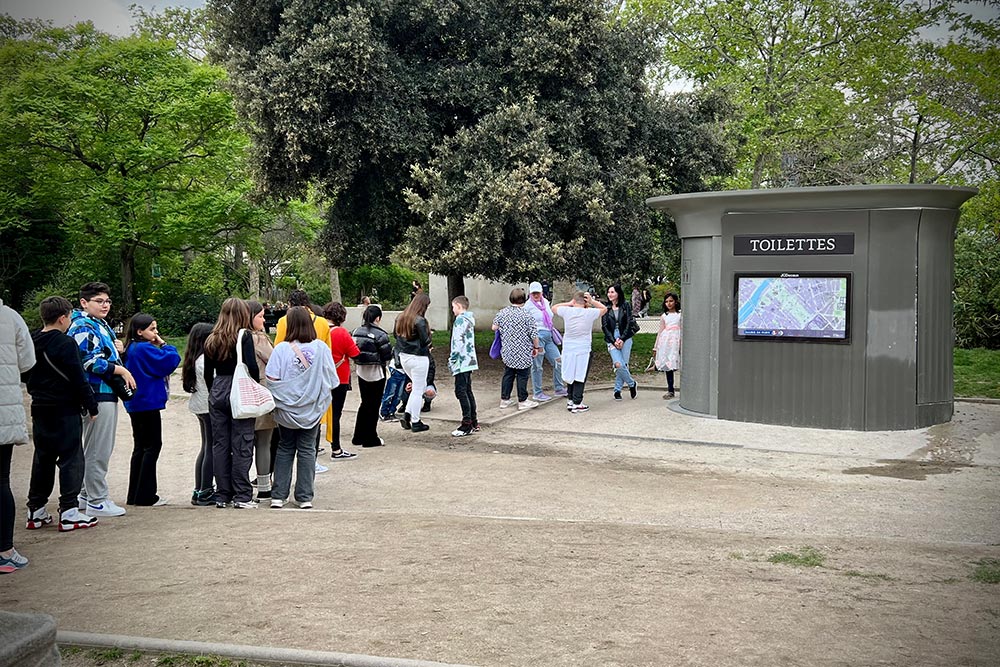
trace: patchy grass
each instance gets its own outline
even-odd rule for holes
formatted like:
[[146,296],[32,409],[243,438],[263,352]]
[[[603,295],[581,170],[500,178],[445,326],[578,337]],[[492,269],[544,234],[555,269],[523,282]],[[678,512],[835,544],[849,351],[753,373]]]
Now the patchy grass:
[[878,573],[866,573],[855,570],[848,570],[842,573],[844,576],[869,580],[892,581],[895,579],[887,575]]
[[954,396],[959,397],[979,397],[1000,399],[1000,350],[989,350],[982,348],[974,349],[955,349],[954,354]]
[[105,649],[92,649],[89,654],[90,659],[93,660],[96,665],[103,665],[115,661],[120,660],[124,654],[122,650],[118,648],[109,648]]
[[792,565],[798,567],[820,567],[825,563],[826,556],[816,548],[809,546],[804,546],[797,553],[789,552],[778,552],[768,557],[767,561],[771,563]]
[[990,558],[985,558],[977,562],[971,577],[974,580],[981,583],[995,584],[1000,583],[1000,559]]

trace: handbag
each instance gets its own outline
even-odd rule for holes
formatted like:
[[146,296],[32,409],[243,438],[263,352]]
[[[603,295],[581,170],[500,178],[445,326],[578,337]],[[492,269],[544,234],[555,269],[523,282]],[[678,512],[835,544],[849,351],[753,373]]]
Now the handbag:
[[246,329],[240,329],[236,343],[237,361],[230,393],[230,405],[233,419],[244,419],[260,417],[274,410],[275,403],[270,391],[252,378],[242,357],[242,340]]
[[501,355],[502,345],[500,332],[498,329],[495,333],[495,337],[493,342],[489,351],[489,356],[494,359],[499,359]]

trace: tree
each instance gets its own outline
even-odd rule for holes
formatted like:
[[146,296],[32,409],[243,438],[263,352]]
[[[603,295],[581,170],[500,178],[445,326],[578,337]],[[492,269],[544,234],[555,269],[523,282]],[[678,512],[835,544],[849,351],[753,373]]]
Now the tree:
[[[665,113],[677,109],[651,94],[643,74],[657,51],[643,22],[617,22],[603,3],[592,0],[524,0],[515,4],[483,0],[463,3],[414,0],[308,3],[213,0],[208,7],[216,28],[217,56],[230,71],[237,103],[254,128],[255,157],[267,191],[294,195],[307,183],[318,183],[331,202],[323,240],[329,255],[346,266],[383,262],[397,246],[400,258],[451,275],[462,273],[498,278],[542,272],[557,276],[644,271],[655,219],[642,200],[671,179],[704,188],[704,165],[725,169],[721,148],[706,126],[696,134],[703,141],[692,155],[674,155],[676,165],[661,161],[651,142],[656,130],[673,131]],[[461,183],[464,168],[473,168],[469,183]],[[476,249],[464,259],[453,247]]]
[[945,9],[939,2],[926,6],[911,0],[776,0],[765,3],[748,3],[741,0],[651,0],[637,4],[641,11],[656,17],[662,27],[666,59],[675,75],[726,93],[738,110],[742,122],[732,130],[740,153],[733,185],[741,187],[823,184],[869,180],[883,166],[879,156],[870,154],[873,129],[867,85],[908,67],[909,46],[919,29],[936,23]]
[[0,89],[0,174],[16,176],[0,184],[0,228],[24,227],[26,211],[45,209],[60,220],[77,255],[117,255],[125,315],[136,308],[135,276],[137,253],[152,256],[167,251],[218,249],[260,223],[259,211],[245,198],[250,188],[242,160],[248,139],[238,128],[229,95],[222,88],[222,70],[193,62],[178,52],[172,43],[137,37],[118,39],[98,33],[86,23],[72,29],[39,31],[33,39],[4,39],[0,44],[0,61],[21,63]]

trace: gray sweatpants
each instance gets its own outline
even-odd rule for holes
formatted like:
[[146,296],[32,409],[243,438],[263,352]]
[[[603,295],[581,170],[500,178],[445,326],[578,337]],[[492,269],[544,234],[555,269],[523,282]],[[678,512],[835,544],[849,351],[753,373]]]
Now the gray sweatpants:
[[85,463],[84,479],[80,495],[81,499],[98,505],[110,496],[106,477],[115,442],[118,408],[118,402],[98,402],[99,413],[96,419],[92,421],[87,417],[83,418],[83,447]]

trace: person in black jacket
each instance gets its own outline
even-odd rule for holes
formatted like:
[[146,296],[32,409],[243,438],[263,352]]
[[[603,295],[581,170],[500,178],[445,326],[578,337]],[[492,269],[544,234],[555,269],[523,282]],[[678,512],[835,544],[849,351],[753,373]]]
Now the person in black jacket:
[[32,464],[27,505],[28,513],[26,529],[38,529],[54,522],[45,507],[54,488],[55,470],[59,469],[59,530],[63,532],[95,526],[99,520],[78,510],[78,498],[84,477],[84,461],[81,414],[87,412],[91,421],[99,414],[98,404],[84,370],[79,348],[67,334],[73,305],[64,297],[49,297],[42,301],[39,308],[44,328],[32,334],[36,356],[36,365],[26,375],[25,380],[32,399],[31,414],[35,450]]
[[395,349],[398,354],[403,371],[411,380],[412,390],[406,406],[406,412],[401,423],[402,428],[418,432],[426,431],[430,427],[420,419],[423,394],[427,384],[431,342],[430,328],[424,316],[430,304],[430,299],[426,293],[420,291],[396,320],[394,331],[396,339]]
[[369,305],[362,314],[363,324],[354,331],[352,335],[360,353],[355,359],[361,402],[357,413],[352,443],[357,446],[366,447],[374,447],[384,445],[384,440],[378,436],[377,429],[381,400],[386,380],[386,363],[392,358],[393,352],[387,332],[380,328],[382,312],[378,305]]
[[632,337],[638,330],[638,325],[633,316],[631,305],[625,296],[620,285],[616,284],[609,287],[607,293],[609,304],[608,310],[602,318],[602,329],[615,370],[614,400],[622,400],[621,391],[627,385],[632,399],[636,398],[637,390],[637,383],[631,375],[628,366],[633,342]]

